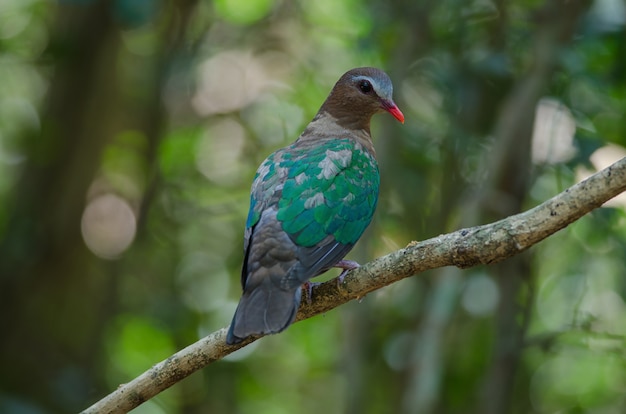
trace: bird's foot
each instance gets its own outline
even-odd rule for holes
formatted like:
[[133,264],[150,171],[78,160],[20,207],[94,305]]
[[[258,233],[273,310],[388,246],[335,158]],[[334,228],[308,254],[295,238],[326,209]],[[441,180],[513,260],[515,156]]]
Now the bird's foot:
[[355,261],[347,260],[341,260],[336,264],[333,267],[339,268],[344,269],[343,270],[340,275],[336,278],[338,287],[342,284],[345,277],[349,271],[360,267],[360,264]]
[[[342,260],[338,262],[332,267],[343,269],[340,275],[335,279],[337,282],[337,286],[340,286],[342,284],[345,277],[349,271],[360,267],[360,264],[355,261],[347,260]],[[311,304],[312,298],[313,289],[322,283],[308,281],[302,284],[302,288],[306,293],[306,299],[307,304]]]
[[312,296],[313,288],[321,283],[306,281],[302,286],[303,290],[306,292],[306,296],[305,301],[306,299],[307,304],[311,304],[312,300]]

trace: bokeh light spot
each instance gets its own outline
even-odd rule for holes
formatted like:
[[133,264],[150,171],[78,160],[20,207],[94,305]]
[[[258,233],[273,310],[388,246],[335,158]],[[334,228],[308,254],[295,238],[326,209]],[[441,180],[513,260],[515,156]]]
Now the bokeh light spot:
[[240,123],[232,119],[223,119],[210,126],[207,131],[204,137],[199,140],[196,155],[196,165],[199,171],[207,178],[219,184],[226,185],[231,185],[236,183],[241,178],[241,174],[242,169],[240,159],[243,148],[245,143],[246,135],[244,128]]
[[232,23],[245,25],[259,20],[266,16],[272,9],[274,2],[273,0],[217,0],[214,2],[216,13],[223,19]]
[[97,256],[106,259],[116,259],[131,245],[136,233],[136,218],[132,209],[126,200],[114,194],[108,193],[97,197],[90,201],[83,212],[81,227],[83,238],[88,248]]
[[557,100],[547,98],[542,100],[537,104],[532,141],[532,159],[534,163],[539,163],[555,164],[564,162],[572,158],[575,154],[575,148],[573,144],[573,140],[576,129],[576,123],[573,116],[567,107]]
[[270,79],[261,62],[249,52],[231,50],[217,54],[200,65],[199,72],[198,89],[192,100],[192,105],[197,113],[204,116],[240,110],[254,101],[271,83]]
[[493,312],[499,300],[499,291],[497,285],[491,278],[483,274],[468,278],[467,283],[462,295],[462,305],[466,311],[473,315],[480,316],[487,315]]

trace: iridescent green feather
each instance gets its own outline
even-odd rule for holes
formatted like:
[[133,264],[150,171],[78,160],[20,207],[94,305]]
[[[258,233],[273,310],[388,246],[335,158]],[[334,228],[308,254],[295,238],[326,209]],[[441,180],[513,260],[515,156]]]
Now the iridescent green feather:
[[[379,175],[375,159],[351,139],[328,140],[320,145],[304,148],[293,145],[270,155],[260,167],[253,184],[247,227],[252,227],[258,222],[261,212],[270,205],[278,205],[277,219],[282,223],[284,231],[290,234],[298,245],[306,247],[314,246],[329,235],[333,235],[337,242],[344,244],[354,244],[369,224],[376,207],[379,185]],[[324,174],[323,164],[332,169]]]
[[[315,148],[307,148],[303,155],[292,153],[290,159],[282,158],[279,166],[289,170],[288,177],[284,184],[278,204],[277,219],[282,222],[283,230],[290,234],[298,245],[307,247],[314,246],[330,234],[341,244],[354,244],[369,224],[376,206],[379,184],[378,169],[374,158],[351,140],[345,139],[329,141]],[[332,161],[338,173],[327,178],[323,173],[323,168],[319,165],[324,161]],[[352,153],[350,157],[343,159],[327,159],[327,151],[337,153],[348,150]],[[300,176],[300,183],[296,182],[296,176]]]

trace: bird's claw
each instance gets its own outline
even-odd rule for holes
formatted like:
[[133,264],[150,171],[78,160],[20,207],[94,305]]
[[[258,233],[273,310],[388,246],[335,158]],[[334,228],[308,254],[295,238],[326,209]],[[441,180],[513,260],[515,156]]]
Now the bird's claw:
[[303,289],[306,293],[306,299],[305,297],[306,303],[310,305],[312,302],[312,298],[313,288],[321,283],[306,281],[302,286]]
[[342,284],[345,277],[348,273],[349,271],[360,267],[360,264],[355,261],[347,260],[342,260],[333,266],[335,267],[343,269],[343,270],[337,278],[336,278],[338,288]]
[[[341,260],[333,266],[337,268],[344,269],[336,279],[338,288],[342,284],[345,277],[349,271],[360,267],[360,264],[354,261],[348,260]],[[306,293],[305,302],[310,305],[312,302],[312,297],[313,289],[321,283],[307,281],[303,283],[302,288]]]

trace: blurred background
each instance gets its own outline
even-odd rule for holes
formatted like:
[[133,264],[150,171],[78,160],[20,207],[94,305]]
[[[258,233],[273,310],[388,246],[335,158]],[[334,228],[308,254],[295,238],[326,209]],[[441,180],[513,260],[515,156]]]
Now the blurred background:
[[[243,232],[250,185],[257,166],[270,152],[295,140],[342,73],[360,65],[386,69],[395,84],[395,99],[407,118],[403,126],[383,114],[374,118],[373,133],[382,175],[382,190],[375,220],[349,258],[363,263],[416,241],[464,227],[494,221],[536,205],[626,154],[626,3],[621,0],[371,0],[177,0],[0,0],[0,412],[26,414],[77,412],[176,351],[229,323],[239,298]],[[257,342],[195,374],[133,411],[137,413],[483,413],[625,413],[626,409],[626,221],[623,200],[617,199],[519,256],[496,265],[462,270],[446,268],[418,275]]]

